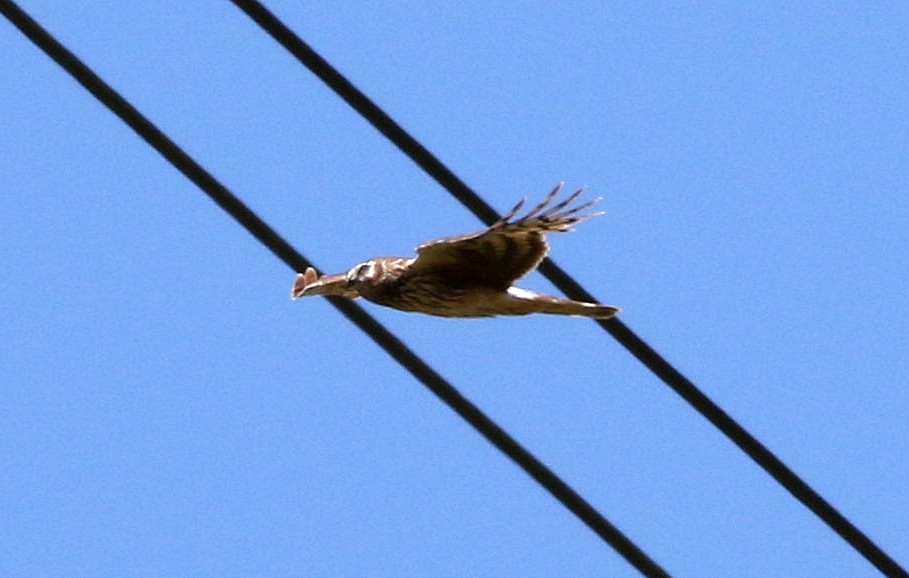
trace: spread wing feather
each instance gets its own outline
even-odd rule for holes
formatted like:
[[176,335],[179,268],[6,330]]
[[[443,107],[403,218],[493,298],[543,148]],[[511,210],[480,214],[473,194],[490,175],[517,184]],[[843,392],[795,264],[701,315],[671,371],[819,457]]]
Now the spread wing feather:
[[422,244],[417,249],[417,257],[412,266],[414,272],[437,275],[461,284],[479,284],[502,290],[507,289],[516,280],[536,268],[547,254],[549,249],[544,233],[570,231],[575,224],[602,213],[581,213],[600,200],[596,199],[571,207],[572,203],[583,193],[584,189],[579,189],[557,204],[550,206],[562,188],[561,182],[537,205],[526,214],[512,221],[524,204],[524,199],[504,216],[484,231],[439,239]]

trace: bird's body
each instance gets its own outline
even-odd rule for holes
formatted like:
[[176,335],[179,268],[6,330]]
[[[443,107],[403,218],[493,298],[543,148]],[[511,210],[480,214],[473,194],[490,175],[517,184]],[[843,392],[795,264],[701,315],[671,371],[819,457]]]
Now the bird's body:
[[578,214],[597,201],[591,201],[572,208],[568,206],[581,194],[581,189],[554,206],[548,207],[561,189],[560,184],[539,204],[523,217],[510,222],[523,205],[523,200],[504,217],[482,232],[434,240],[419,246],[415,258],[387,257],[375,258],[355,266],[345,274],[319,276],[311,267],[297,276],[291,294],[293,298],[312,295],[334,295],[351,298],[362,297],[372,302],[405,311],[420,312],[443,317],[485,317],[497,315],[523,315],[531,313],[544,313],[603,318],[610,318],[619,311],[615,307],[554,297],[514,287],[513,282],[536,268],[549,251],[544,233],[569,231],[574,224],[597,214]]

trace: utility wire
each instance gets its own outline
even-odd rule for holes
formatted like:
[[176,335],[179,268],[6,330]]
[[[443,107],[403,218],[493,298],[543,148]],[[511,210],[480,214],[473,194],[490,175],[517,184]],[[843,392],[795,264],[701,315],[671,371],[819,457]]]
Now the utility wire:
[[[644,575],[650,577],[666,577],[671,576],[601,514],[586,500],[465,397],[394,335],[350,299],[330,297],[329,302],[430,390],[519,466]],[[303,271],[312,264],[248,207],[71,52],[14,3],[8,0],[0,0],[0,11],[28,38],[76,79],[80,84],[128,125],[144,140],[180,171],[275,255],[295,271]]]
[[[723,433],[796,498],[819,517],[857,551],[887,576],[909,576],[894,560],[766,447],[620,320],[615,317],[609,320],[594,320],[640,361]],[[482,199],[436,157],[257,0],[230,0],[395,145],[488,226],[500,218],[492,207]],[[592,302],[599,301],[548,257],[539,267],[540,272],[571,299]]]

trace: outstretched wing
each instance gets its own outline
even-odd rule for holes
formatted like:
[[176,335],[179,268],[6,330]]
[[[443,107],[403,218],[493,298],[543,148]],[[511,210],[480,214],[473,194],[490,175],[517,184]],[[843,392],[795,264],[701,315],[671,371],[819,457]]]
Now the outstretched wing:
[[536,268],[550,250],[544,233],[570,231],[574,224],[602,213],[580,214],[600,200],[595,199],[573,207],[569,206],[583,193],[584,189],[580,189],[555,205],[549,206],[562,189],[561,183],[535,207],[521,218],[510,221],[525,204],[523,199],[506,215],[483,232],[445,238],[424,243],[417,248],[417,257],[412,266],[413,273],[438,274],[457,283],[478,283],[504,291],[516,280]]

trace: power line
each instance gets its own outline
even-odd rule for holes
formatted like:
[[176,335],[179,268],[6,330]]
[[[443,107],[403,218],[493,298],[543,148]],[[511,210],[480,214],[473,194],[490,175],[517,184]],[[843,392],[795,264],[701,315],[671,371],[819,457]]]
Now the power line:
[[[909,576],[896,562],[766,447],[620,320],[594,320],[647,367],[740,448],[797,499],[813,512],[880,571],[889,576]],[[237,6],[395,145],[487,225],[498,219],[497,213],[435,156],[257,0],[230,0]],[[548,257],[539,267],[540,272],[571,299],[592,302],[599,301]]]
[[[329,302],[372,339],[395,360],[518,465],[645,576],[666,577],[670,575],[601,514],[586,500],[465,397],[394,335],[350,299],[330,297]],[[295,271],[303,271],[312,264],[248,207],[87,66],[14,3],[8,0],[0,0],[0,11],[29,39],[76,79],[88,91],[133,129],[136,133],[195,184],[258,240]]]

